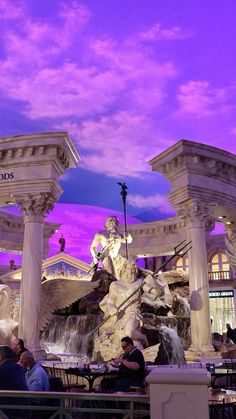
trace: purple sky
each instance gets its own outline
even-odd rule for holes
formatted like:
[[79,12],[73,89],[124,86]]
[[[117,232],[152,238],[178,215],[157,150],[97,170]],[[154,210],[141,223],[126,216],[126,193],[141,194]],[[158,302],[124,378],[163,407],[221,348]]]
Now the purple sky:
[[[74,204],[64,204],[60,203],[55,205],[54,210],[48,214],[46,221],[62,224],[57,233],[50,239],[50,251],[48,257],[58,253],[60,248],[58,242],[62,234],[66,240],[65,252],[76,258],[91,264],[92,259],[90,252],[90,246],[94,235],[98,230],[103,230],[106,217],[110,215],[118,216],[120,224],[124,224],[124,219],[123,214],[116,211],[103,208]],[[0,253],[0,264],[6,264],[7,266],[10,259],[14,259],[17,266],[21,265],[22,256],[17,254]],[[21,215],[18,208],[14,207],[8,207],[3,210],[16,215]],[[135,218],[129,216],[127,221],[130,223],[135,223],[140,222]]]
[[64,193],[59,202],[107,208],[118,211],[123,211],[117,181],[125,181],[128,186],[128,214],[144,220],[153,220],[167,217],[173,214],[164,196],[169,190],[168,184],[158,173],[152,173],[147,161],[182,138],[201,142],[235,152],[236,124],[235,112],[236,98],[236,51],[235,47],[236,31],[236,0],[219,1],[215,0],[55,0],[0,0],[1,41],[0,46],[0,99],[1,137],[18,134],[65,130],[69,132],[81,156],[81,162],[78,168],[67,172],[62,181]]

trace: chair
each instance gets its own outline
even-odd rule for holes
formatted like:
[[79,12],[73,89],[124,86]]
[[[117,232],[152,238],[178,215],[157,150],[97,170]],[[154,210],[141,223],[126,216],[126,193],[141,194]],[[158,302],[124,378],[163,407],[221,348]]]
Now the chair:
[[69,368],[63,371],[65,371],[66,383],[68,384],[66,384],[68,391],[71,391],[73,389],[78,390],[85,390],[86,386],[87,385],[83,382],[83,378],[75,374],[71,368]]
[[63,385],[63,391],[69,391],[68,384],[67,385],[67,380],[65,372],[66,371],[62,368],[53,367],[53,377],[58,378],[60,378]]
[[236,389],[236,371],[232,373],[233,372],[229,373],[227,370],[227,389],[234,390]]
[[221,400],[223,401],[219,401],[211,400],[209,402],[209,409],[210,419],[232,419],[234,418],[233,413],[233,405],[231,404],[225,403],[225,399]]

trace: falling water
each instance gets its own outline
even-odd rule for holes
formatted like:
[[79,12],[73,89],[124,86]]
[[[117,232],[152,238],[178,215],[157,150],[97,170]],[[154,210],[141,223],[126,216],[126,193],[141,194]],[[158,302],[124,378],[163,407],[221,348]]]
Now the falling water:
[[174,365],[172,364],[182,365],[186,363],[183,346],[181,340],[178,335],[175,329],[169,328],[171,327],[161,326],[159,332],[160,340],[160,344],[157,356],[155,362],[159,364],[165,364]]
[[76,354],[85,355],[87,354],[89,345],[91,341],[91,335],[88,333],[93,330],[101,321],[102,317],[98,315],[73,315],[66,317],[64,316],[54,315],[46,330],[42,332],[41,339],[41,344],[43,348],[45,348],[46,352],[57,354],[61,353],[68,354]]

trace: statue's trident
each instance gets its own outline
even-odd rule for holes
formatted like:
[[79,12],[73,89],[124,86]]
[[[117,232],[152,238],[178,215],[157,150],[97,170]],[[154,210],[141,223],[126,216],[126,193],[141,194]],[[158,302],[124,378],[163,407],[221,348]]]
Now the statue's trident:
[[122,182],[117,182],[120,187],[121,185],[121,190],[120,194],[122,199],[123,204],[124,216],[125,234],[125,238],[126,254],[126,259],[130,258],[129,257],[128,252],[128,247],[127,238],[128,234],[127,227],[126,210],[126,203],[127,191],[128,187],[126,186],[125,182],[121,183]]

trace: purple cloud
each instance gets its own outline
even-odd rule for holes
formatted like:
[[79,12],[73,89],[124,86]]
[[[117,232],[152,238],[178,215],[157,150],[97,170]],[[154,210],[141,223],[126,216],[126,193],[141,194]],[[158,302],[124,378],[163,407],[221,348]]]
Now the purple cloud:
[[157,194],[150,196],[145,196],[139,195],[129,194],[127,200],[128,204],[133,206],[137,208],[148,209],[158,208],[161,213],[165,214],[165,213],[169,214],[171,213],[175,214],[175,211],[171,206],[167,198],[163,195]]
[[223,105],[227,97],[227,88],[211,88],[209,81],[190,81],[185,84],[181,85],[177,94],[177,98],[180,104],[179,113],[189,113],[194,115],[199,118],[206,117],[214,115],[220,111],[221,113],[224,109]]
[[140,34],[140,39],[144,41],[159,41],[165,39],[169,40],[176,39],[183,39],[188,35],[185,31],[184,32],[180,26],[176,26],[167,28],[163,28],[161,24],[157,22],[148,29]]

